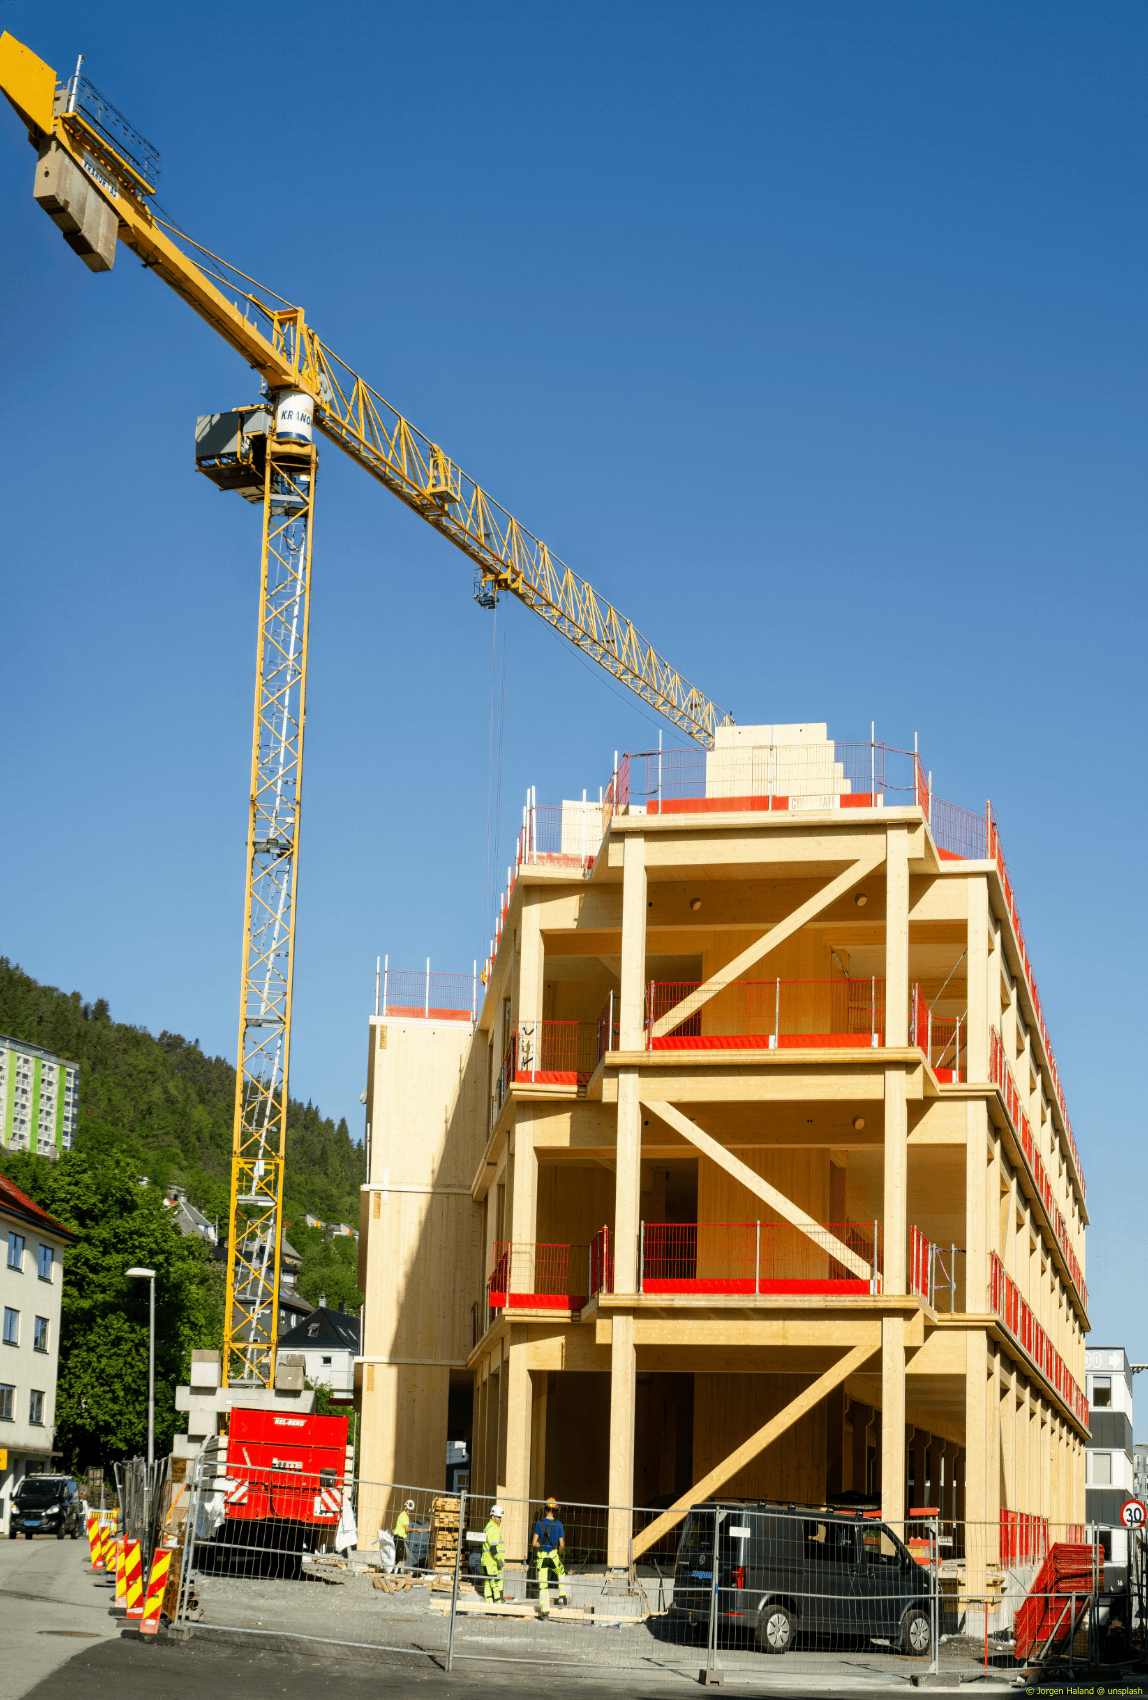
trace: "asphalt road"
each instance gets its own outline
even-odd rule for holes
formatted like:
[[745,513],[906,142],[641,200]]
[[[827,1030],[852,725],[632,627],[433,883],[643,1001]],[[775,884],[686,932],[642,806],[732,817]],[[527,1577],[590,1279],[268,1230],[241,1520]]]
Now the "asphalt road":
[[54,1537],[38,1537],[32,1541],[0,1539],[0,1700],[19,1700],[35,1684],[63,1666],[79,1649],[119,1638],[122,1624],[109,1616],[110,1588],[92,1576],[87,1539],[57,1541]]
[[[86,1543],[41,1538],[35,1541],[0,1541],[0,1700],[167,1700],[214,1700],[241,1692],[244,1700],[280,1700],[285,1695],[358,1700],[406,1700],[414,1690],[418,1700],[492,1700],[524,1694],[593,1700],[633,1693],[647,1700],[671,1700],[697,1688],[697,1666],[669,1674],[620,1669],[600,1676],[573,1669],[555,1640],[553,1665],[458,1664],[450,1677],[432,1657],[376,1650],[297,1650],[286,1637],[199,1635],[187,1643],[170,1640],[143,1641],[111,1612],[111,1585],[91,1573]],[[791,1684],[779,1670],[767,1683],[731,1671],[726,1682],[740,1696],[761,1695],[773,1700],[850,1700],[851,1696],[911,1693],[907,1678],[848,1687],[823,1676],[815,1683],[804,1674]],[[1054,1679],[1045,1692],[1057,1697],[1144,1694],[1143,1684],[1113,1682],[1080,1681],[1072,1690]],[[1003,1685],[977,1683],[979,1691],[1003,1694]],[[954,1687],[936,1691],[969,1694]]]

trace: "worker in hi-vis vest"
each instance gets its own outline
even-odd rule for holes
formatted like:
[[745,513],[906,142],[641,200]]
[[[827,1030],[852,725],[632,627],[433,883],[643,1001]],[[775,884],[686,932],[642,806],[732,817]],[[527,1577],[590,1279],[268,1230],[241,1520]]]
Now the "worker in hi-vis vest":
[[410,1526],[410,1513],[416,1508],[413,1499],[408,1499],[397,1517],[394,1530],[395,1548],[395,1560],[396,1566],[406,1565],[407,1553],[407,1542]]
[[505,1547],[502,1537],[501,1526],[504,1513],[501,1504],[496,1502],[491,1509],[490,1517],[484,1532],[481,1556],[481,1566],[485,1576],[484,1596],[487,1603],[501,1603],[503,1599],[503,1573],[505,1562]]
[[531,1546],[535,1552],[538,1587],[538,1615],[545,1619],[549,1614],[548,1574],[552,1570],[556,1579],[559,1604],[564,1603],[568,1597],[565,1583],[564,1550],[564,1526],[557,1516],[557,1501],[550,1497],[545,1504],[544,1515],[535,1524]]

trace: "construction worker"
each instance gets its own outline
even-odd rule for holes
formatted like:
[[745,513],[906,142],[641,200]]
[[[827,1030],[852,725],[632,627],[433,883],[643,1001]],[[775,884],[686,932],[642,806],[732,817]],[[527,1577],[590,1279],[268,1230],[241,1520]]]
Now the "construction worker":
[[538,1585],[538,1613],[543,1620],[549,1616],[548,1574],[552,1569],[557,1582],[558,1603],[565,1603],[568,1596],[565,1585],[564,1548],[564,1526],[557,1516],[557,1501],[550,1497],[545,1503],[544,1514],[535,1524],[532,1545],[535,1554]]
[[485,1528],[481,1553],[481,1564],[485,1577],[484,1596],[487,1603],[503,1603],[503,1573],[505,1562],[505,1548],[501,1531],[501,1526],[504,1513],[501,1504],[496,1502],[492,1507],[489,1520]]
[[395,1562],[397,1568],[406,1564],[407,1545],[410,1525],[410,1514],[415,1508],[415,1503],[412,1499],[408,1499],[397,1517],[394,1530],[395,1548]]

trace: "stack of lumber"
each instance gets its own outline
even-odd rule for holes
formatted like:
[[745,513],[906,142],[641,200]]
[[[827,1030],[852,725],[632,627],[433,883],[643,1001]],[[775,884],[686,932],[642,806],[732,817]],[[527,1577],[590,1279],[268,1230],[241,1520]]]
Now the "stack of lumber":
[[433,1498],[428,1546],[427,1567],[435,1571],[449,1570],[453,1572],[456,1560],[460,1531],[459,1525],[460,1501],[457,1496],[442,1495]]

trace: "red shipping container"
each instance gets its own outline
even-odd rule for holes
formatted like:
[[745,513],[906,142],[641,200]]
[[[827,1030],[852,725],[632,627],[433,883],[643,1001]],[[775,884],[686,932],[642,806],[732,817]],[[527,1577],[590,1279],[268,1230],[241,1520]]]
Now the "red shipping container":
[[338,1524],[342,1504],[348,1425],[347,1418],[312,1415],[295,1416],[238,1408],[231,1411],[228,1435],[227,1475],[233,1485],[224,1493],[227,1520],[257,1521],[270,1518],[330,1527]]

